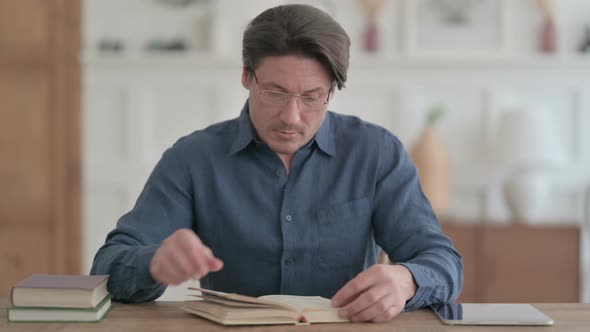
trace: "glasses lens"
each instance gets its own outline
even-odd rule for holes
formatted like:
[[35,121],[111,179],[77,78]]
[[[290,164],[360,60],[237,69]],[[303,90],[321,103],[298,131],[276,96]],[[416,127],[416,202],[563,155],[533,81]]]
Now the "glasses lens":
[[303,112],[313,112],[321,110],[325,103],[326,105],[325,98],[310,97],[293,95],[278,91],[268,90],[259,90],[263,102],[272,105],[281,107],[287,105],[290,97],[297,98],[297,102],[299,109]]
[[266,102],[270,103],[274,105],[282,106],[288,103],[288,95],[280,92],[272,91],[268,90],[264,90],[262,94],[262,95]]
[[300,102],[300,107],[302,111],[316,111],[321,109],[324,104],[323,99],[319,98],[305,97],[301,97],[299,98]]

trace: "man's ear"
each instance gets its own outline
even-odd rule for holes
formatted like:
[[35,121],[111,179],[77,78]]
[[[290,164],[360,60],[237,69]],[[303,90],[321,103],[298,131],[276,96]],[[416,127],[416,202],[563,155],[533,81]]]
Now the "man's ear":
[[248,68],[244,66],[242,69],[242,79],[241,79],[243,87],[248,90],[250,90],[251,81],[250,77],[251,73],[248,69]]

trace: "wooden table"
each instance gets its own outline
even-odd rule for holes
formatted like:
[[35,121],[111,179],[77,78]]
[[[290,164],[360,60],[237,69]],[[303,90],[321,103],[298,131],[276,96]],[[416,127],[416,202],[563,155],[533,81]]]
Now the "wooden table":
[[444,326],[432,313],[426,310],[402,314],[387,323],[320,324],[305,326],[286,325],[226,327],[184,312],[179,309],[183,302],[154,302],[142,304],[128,304],[114,303],[112,310],[103,321],[96,323],[34,323],[8,322],[6,316],[6,308],[9,302],[5,299],[0,299],[0,331],[56,331],[147,331],[196,331],[194,332],[235,330],[244,331],[294,331],[298,332],[315,331],[333,332],[350,331],[401,331],[405,332],[420,331],[474,331],[478,332],[495,331],[509,332],[516,331],[532,331],[536,332],[557,331],[586,332],[590,331],[590,304],[539,304],[535,306],[554,319],[555,325],[546,327]]

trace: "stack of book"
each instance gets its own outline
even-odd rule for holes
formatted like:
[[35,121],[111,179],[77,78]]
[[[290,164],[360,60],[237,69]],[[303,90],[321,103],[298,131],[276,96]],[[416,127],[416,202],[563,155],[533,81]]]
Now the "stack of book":
[[79,322],[96,322],[104,318],[111,308],[111,298],[107,290],[107,284],[108,276],[66,275],[51,275],[35,274],[23,280],[13,287],[10,296],[12,306],[7,309],[8,321]]

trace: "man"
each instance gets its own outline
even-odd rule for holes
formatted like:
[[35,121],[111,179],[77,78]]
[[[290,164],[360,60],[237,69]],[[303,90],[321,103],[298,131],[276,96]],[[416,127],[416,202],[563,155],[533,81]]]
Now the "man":
[[[403,310],[413,310],[434,303],[455,301],[462,287],[462,260],[449,239],[442,234],[439,224],[420,187],[415,166],[397,138],[383,128],[364,122],[357,118],[328,112],[327,108],[336,88],[343,89],[347,76],[350,40],[340,25],[320,10],[304,5],[287,5],[268,9],[251,22],[244,33],[242,85],[249,91],[249,97],[238,119],[217,124],[184,137],[166,151],[151,175],[134,208],[120,220],[96,255],[92,274],[111,274],[108,286],[114,299],[129,302],[150,301],[161,295],[167,285],[176,285],[190,279],[199,279],[204,288],[257,296],[268,294],[320,295],[332,299],[332,305],[340,308],[340,314],[355,321],[387,321]],[[379,251],[379,245],[396,265],[375,264]]]

